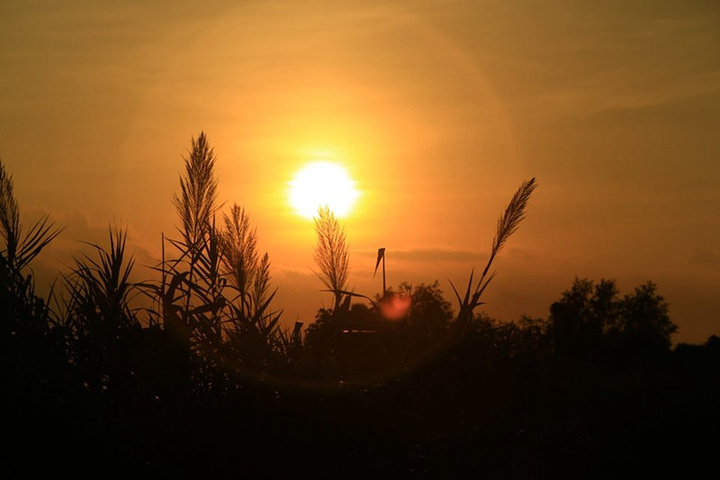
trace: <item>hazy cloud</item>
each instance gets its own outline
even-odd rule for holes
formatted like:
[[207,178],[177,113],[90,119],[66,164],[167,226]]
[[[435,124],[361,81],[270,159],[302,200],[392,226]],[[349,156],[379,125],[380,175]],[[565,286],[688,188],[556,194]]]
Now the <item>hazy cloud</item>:
[[720,271],[720,254],[706,249],[696,249],[693,253],[692,257],[692,261],[697,264],[702,265],[711,269],[715,270]]
[[[109,248],[109,230],[111,225],[120,229],[128,229],[128,234],[126,242],[126,253],[128,261],[132,256],[135,261],[133,281],[146,280],[153,276],[153,272],[147,267],[155,265],[158,261],[150,251],[140,242],[129,227],[123,223],[101,222],[95,221],[88,213],[79,210],[51,213],[50,220],[55,222],[55,227],[63,229],[60,235],[52,242],[46,248],[31,265],[36,277],[44,283],[48,283],[58,278],[58,274],[70,272],[74,263],[73,257],[80,257],[84,254],[94,256],[94,248],[89,244],[95,244],[105,248]],[[46,213],[38,209],[25,209],[22,215],[26,232],[35,220]]]
[[[386,250],[386,258],[392,258],[405,261],[424,262],[461,262],[466,263],[487,260],[487,252],[482,252],[436,247],[431,247],[427,248],[417,248],[402,250]],[[376,257],[378,251],[364,251],[358,254],[366,256]]]

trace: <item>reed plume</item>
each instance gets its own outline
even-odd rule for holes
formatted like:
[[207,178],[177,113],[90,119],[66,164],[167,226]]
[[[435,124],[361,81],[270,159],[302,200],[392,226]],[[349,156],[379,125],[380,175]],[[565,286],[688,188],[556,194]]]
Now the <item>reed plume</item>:
[[495,234],[493,238],[489,259],[477,283],[473,288],[474,269],[471,273],[465,293],[462,299],[454,283],[450,282],[459,304],[458,325],[462,327],[468,324],[473,318],[475,308],[484,303],[480,299],[486,288],[495,276],[496,272],[489,273],[494,260],[510,238],[517,230],[521,221],[525,218],[528,201],[537,186],[537,181],[533,178],[522,183],[511,199],[505,210],[498,220]]
[[338,308],[342,300],[343,292],[347,291],[347,283],[349,263],[349,256],[344,229],[337,218],[328,206],[318,208],[318,214],[314,219],[317,241],[315,248],[314,258],[319,270],[316,274],[322,282],[334,295],[334,309]]

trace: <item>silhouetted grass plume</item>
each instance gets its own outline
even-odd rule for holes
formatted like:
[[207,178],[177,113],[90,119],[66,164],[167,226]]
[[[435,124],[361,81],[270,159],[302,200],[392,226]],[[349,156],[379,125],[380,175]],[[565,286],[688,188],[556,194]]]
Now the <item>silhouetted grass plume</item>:
[[457,324],[462,328],[472,320],[476,308],[484,303],[480,299],[484,291],[495,276],[497,272],[488,273],[497,255],[505,245],[510,237],[517,231],[520,223],[525,217],[528,202],[537,185],[535,177],[522,183],[511,199],[503,213],[498,220],[495,235],[494,235],[488,260],[477,283],[473,284],[474,270],[470,275],[467,288],[462,299],[454,284],[450,282],[459,304],[459,310],[457,320]]

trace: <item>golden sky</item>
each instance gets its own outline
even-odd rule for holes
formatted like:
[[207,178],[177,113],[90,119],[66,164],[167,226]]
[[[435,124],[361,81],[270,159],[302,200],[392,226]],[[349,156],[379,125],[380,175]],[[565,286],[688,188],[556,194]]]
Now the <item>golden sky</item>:
[[484,266],[498,215],[521,182],[535,176],[539,183],[524,223],[497,260],[498,275],[486,293],[487,313],[509,321],[523,314],[547,317],[549,305],[578,277],[616,279],[623,293],[651,279],[670,303],[671,318],[681,327],[675,341],[701,342],[720,329],[720,59],[720,3],[698,1],[428,1],[400,2],[374,1],[28,1],[5,0],[0,3],[0,157],[15,178],[16,192],[29,222],[45,211],[67,230],[38,261],[37,269],[67,262],[83,241],[104,242],[109,222],[128,225],[141,279],[150,273],[141,266],[159,258],[161,232],[172,236],[177,222],[171,201],[191,138],[205,131],[216,153],[221,202],[243,204],[258,228],[261,249],[271,254],[273,279],[279,288],[276,307],[284,309],[286,322],[310,321],[318,307],[331,302],[313,273],[313,223],[296,215],[287,204],[288,182],[305,163],[324,157],[346,166],[362,195],[345,225],[351,253],[351,286],[369,296],[381,290],[381,280],[372,276],[377,247],[387,247],[388,283],[438,281],[449,295],[449,279],[463,284],[472,268]]

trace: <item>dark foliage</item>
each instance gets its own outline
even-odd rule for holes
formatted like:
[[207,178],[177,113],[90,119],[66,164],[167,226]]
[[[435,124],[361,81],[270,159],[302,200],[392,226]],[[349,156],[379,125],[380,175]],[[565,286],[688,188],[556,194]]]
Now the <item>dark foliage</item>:
[[596,285],[585,279],[576,279],[571,288],[564,292],[561,300],[552,304],[550,311],[551,328],[558,355],[572,361],[599,361],[610,355],[627,360],[649,360],[665,354],[671,346],[671,335],[677,331],[677,326],[669,319],[668,306],[663,297],[656,294],[656,285],[650,282],[637,287],[633,293],[620,298],[614,281],[602,280]]
[[[184,177],[176,203],[183,225],[175,256],[160,263],[161,282],[131,283],[132,260],[125,252],[125,232],[110,230],[110,248],[94,245],[94,255],[78,258],[55,312],[36,294],[28,263],[56,233],[40,226],[30,254],[18,261],[13,219],[0,254],[0,378],[5,402],[4,451],[0,458],[0,477],[29,478],[37,476],[197,478],[311,476],[349,478],[378,474],[406,478],[624,478],[677,474],[687,478],[713,466],[720,426],[720,340],[714,335],[703,345],[670,345],[676,328],[668,314],[668,305],[651,282],[621,297],[614,282],[578,280],[551,307],[548,319],[524,317],[514,322],[497,321],[475,311],[489,276],[473,287],[472,279],[456,316],[437,283],[399,286],[374,299],[346,291],[341,277],[327,281],[335,301],[332,309],[321,309],[303,336],[299,322],[291,332],[279,327],[279,313],[273,312],[268,257],[257,254],[257,239],[244,211],[234,206],[221,231],[213,225],[214,185],[212,153],[203,135],[193,146],[187,174],[198,168],[203,182]],[[516,228],[534,183],[525,184],[497,227],[508,235]],[[141,311],[131,307],[133,291],[148,294],[155,306]],[[2,208],[16,210],[10,189]],[[504,242],[500,234],[492,244],[498,252]]]

